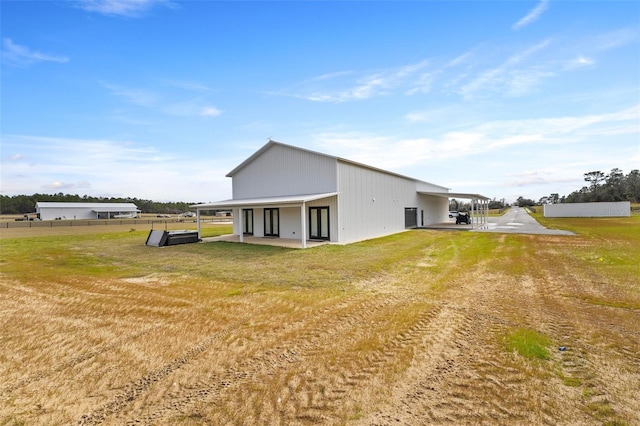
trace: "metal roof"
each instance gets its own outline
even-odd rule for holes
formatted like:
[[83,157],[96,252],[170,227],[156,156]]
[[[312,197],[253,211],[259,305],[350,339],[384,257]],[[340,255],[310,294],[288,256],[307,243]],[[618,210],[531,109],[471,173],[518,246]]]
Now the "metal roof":
[[464,199],[485,200],[490,200],[490,197],[487,197],[480,194],[466,193],[442,192],[418,191],[417,192],[421,194],[441,197],[446,198],[460,198]]
[[448,188],[435,184],[417,179],[397,173],[386,170],[361,163],[344,158],[322,153],[315,151],[291,145],[286,144],[272,140],[269,140],[267,144],[266,144],[227,174],[226,177],[232,177],[260,156],[271,147],[277,145],[305,152],[314,154],[333,159],[337,161],[376,171],[381,173],[399,177],[405,179],[411,180],[412,181],[424,183],[445,189],[449,189]]
[[36,202],[36,208],[60,208],[91,209],[94,211],[105,212],[140,211],[134,203],[94,203],[86,202],[88,203],[76,202]]
[[320,199],[331,197],[337,195],[337,192],[332,192],[328,193],[323,193],[296,195],[286,196],[266,197],[243,199],[232,199],[211,203],[191,205],[190,207],[202,210],[224,209],[228,208],[241,207],[280,205],[296,205]]

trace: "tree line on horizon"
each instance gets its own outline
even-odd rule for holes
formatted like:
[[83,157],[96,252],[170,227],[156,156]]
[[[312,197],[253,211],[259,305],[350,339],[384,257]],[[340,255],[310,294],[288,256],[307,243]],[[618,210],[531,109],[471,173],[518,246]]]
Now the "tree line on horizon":
[[30,195],[22,195],[8,196],[0,195],[0,214],[22,214],[36,212],[36,202],[75,202],[98,203],[133,203],[144,213],[178,214],[189,211],[189,206],[197,203],[177,202],[159,202],[148,200],[128,197],[124,198],[110,197],[96,197],[85,195],[83,196],[59,193],[57,194],[36,194]]
[[516,204],[521,207],[545,204],[568,203],[601,202],[608,202],[629,201],[633,203],[640,203],[640,170],[637,169],[631,170],[626,176],[620,168],[614,168],[607,174],[601,171],[593,171],[584,173],[584,180],[589,184],[565,196],[561,196],[557,193],[553,193],[548,196],[543,197],[537,201],[527,199],[521,196],[517,199]]
[[[584,174],[584,180],[589,184],[565,196],[553,193],[536,201],[520,196],[515,203],[519,206],[524,207],[552,203],[606,202],[625,201],[640,203],[640,170],[636,169],[632,170],[626,175],[618,168],[614,168],[607,174],[601,171],[592,171]],[[178,214],[189,211],[189,206],[197,203],[177,202],[160,202],[128,197],[124,198],[83,196],[59,193],[55,194],[36,194],[30,195],[0,196],[0,214],[21,214],[35,212],[36,202],[90,202],[113,203],[133,203],[144,213]],[[504,200],[494,200],[489,203],[489,208],[496,209],[502,208],[506,205]],[[462,207],[456,201],[454,210]]]

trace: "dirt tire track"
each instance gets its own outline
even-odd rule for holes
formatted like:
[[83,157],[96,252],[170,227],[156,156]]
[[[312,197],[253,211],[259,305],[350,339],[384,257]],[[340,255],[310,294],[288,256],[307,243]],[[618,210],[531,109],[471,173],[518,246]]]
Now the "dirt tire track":
[[[536,330],[552,337],[553,341],[568,350],[560,351],[556,348],[550,348],[552,359],[559,370],[553,373],[565,383],[571,383],[577,380],[584,384],[584,380],[589,376],[591,383],[587,386],[601,388],[595,376],[596,371],[589,358],[588,354],[591,350],[583,335],[576,327],[576,321],[581,322],[576,318],[572,318],[570,312],[576,312],[576,307],[567,308],[567,304],[572,305],[562,294],[562,287],[556,283],[552,283],[544,279],[536,279],[536,286],[538,290],[527,298],[527,310],[523,309],[518,299],[519,295],[515,293],[505,298],[503,311],[508,317],[520,316],[524,327],[529,327],[540,323],[539,318],[546,318],[541,330]],[[574,405],[571,410],[559,410],[557,401],[552,402],[551,413],[557,413],[552,416],[547,415],[544,419],[546,424],[555,424],[560,420],[577,424],[590,424],[589,414],[583,398],[578,405]],[[556,389],[558,395],[563,393],[571,395],[572,400],[581,399],[570,389],[565,385],[548,383],[547,389]],[[565,419],[558,418],[558,412],[564,412]],[[543,396],[547,399],[552,398],[548,390]],[[573,411],[572,416],[566,411]]]
[[[513,368],[506,368],[491,358],[479,356],[469,350],[478,344],[476,337],[480,335],[479,329],[491,326],[486,315],[478,315],[454,305],[446,307],[430,326],[432,333],[427,335],[425,348],[416,358],[413,365],[407,373],[404,384],[395,390],[392,400],[397,401],[395,406],[389,406],[358,423],[365,425],[415,424],[418,418],[422,423],[435,424],[445,423],[462,424],[500,423],[506,421],[523,421],[525,417],[518,405],[498,403],[521,386],[523,381],[521,372]],[[471,393],[481,393],[490,396],[491,403],[482,402],[488,398],[473,398]]]
[[[640,363],[638,363],[638,352],[632,350],[639,347],[634,333],[628,333],[621,325],[625,321],[616,321],[614,326],[600,314],[613,308],[589,304],[578,298],[565,296],[567,289],[551,277],[544,275],[537,278],[523,276],[522,280],[533,281],[536,291],[526,293],[527,308],[523,309],[522,302],[523,295],[517,291],[505,296],[501,309],[504,316],[511,318],[520,317],[523,326],[534,327],[537,323],[541,328],[537,330],[553,338],[556,347],[549,347],[554,365],[548,367],[552,379],[545,387],[545,392],[540,396],[551,405],[543,409],[543,413],[554,413],[553,416],[545,414],[544,422],[552,424],[563,421],[579,424],[625,422],[620,418],[619,411],[627,411],[626,407],[633,406],[633,399],[615,390],[611,379],[603,376],[602,372],[611,371],[611,365],[618,362],[616,370],[626,369],[640,379]],[[601,348],[594,347],[589,340],[586,324],[594,324],[599,333],[606,330],[609,335],[616,335],[630,341],[627,347],[612,345],[606,348],[605,363],[596,361],[596,357],[603,357]],[[559,406],[557,400],[551,392],[555,391],[557,395],[565,394],[574,401],[570,410]],[[640,423],[640,416],[636,413],[625,412],[625,418],[633,418]],[[586,291],[577,286],[571,291],[580,292]],[[636,399],[640,396],[640,391],[635,387]],[[570,280],[569,285],[576,286],[576,282]],[[558,413],[564,413],[564,418],[560,419]],[[558,347],[567,348],[559,352]],[[545,318],[541,324],[540,318]]]
[[0,389],[0,397],[5,396],[18,389],[37,381],[42,380],[54,374],[73,367],[100,355],[119,347],[128,342],[132,341],[148,334],[160,326],[156,325],[129,336],[124,337],[94,350],[77,356],[50,369],[38,372],[10,386]]
[[336,316],[334,311],[327,310],[323,314],[330,317],[323,322],[320,318],[316,318],[318,323],[314,329],[291,337],[289,341],[279,342],[277,346],[267,350],[262,355],[227,366],[220,374],[213,375],[198,383],[198,388],[172,395],[171,400],[162,407],[142,417],[137,417],[129,420],[127,424],[150,424],[171,416],[183,414],[188,407],[203,403],[214,404],[217,399],[223,397],[223,393],[246,383],[260,382],[261,378],[270,376],[289,368],[290,364],[299,364],[304,359],[312,358],[316,353],[321,352],[324,342],[329,341],[342,332],[353,328],[363,323],[365,319],[384,309],[390,309],[394,306],[406,302],[408,296],[386,295],[383,299],[378,298],[366,300],[348,311]]
[[241,326],[243,322],[238,322],[210,336],[188,350],[184,356],[177,358],[158,369],[147,374],[136,381],[126,386],[124,390],[116,395],[108,402],[100,408],[87,415],[83,415],[78,422],[79,425],[92,425],[101,423],[109,416],[120,411],[129,404],[150,386],[197,357],[208,349],[215,342],[226,336]]
[[[562,239],[556,238],[541,251],[525,242],[503,239],[494,256],[496,262],[482,260],[472,249],[464,260],[461,245],[455,247],[461,270],[438,269],[436,252],[424,251],[428,259],[416,267],[413,261],[347,289],[351,293],[322,292],[320,298],[309,303],[314,294],[279,288],[268,294],[243,294],[228,300],[227,289],[206,293],[229,310],[214,315],[226,321],[201,327],[218,305],[206,303],[190,311],[184,335],[179,327],[170,328],[175,339],[164,348],[160,332],[122,348],[117,346],[152,331],[127,328],[129,336],[111,340],[102,327],[93,348],[77,340],[58,339],[65,345],[64,358],[49,356],[26,373],[18,369],[7,388],[0,384],[0,402],[7,394],[8,411],[0,416],[0,424],[26,419],[34,424],[71,424],[261,424],[293,426],[318,424],[405,425],[430,424],[524,424],[552,425],[640,424],[640,330],[640,312],[634,308],[637,298],[625,299],[625,287],[606,282],[603,269],[575,269],[585,263],[568,257],[552,260]],[[507,350],[506,339],[518,329],[533,330],[550,339],[551,359],[540,360]],[[119,370],[120,351],[134,360],[130,371]],[[32,394],[41,390],[57,396],[48,405]],[[61,319],[60,326],[84,332],[85,326]],[[522,252],[518,263],[500,262],[515,250]],[[85,303],[84,317],[91,318],[93,303]],[[66,397],[63,384],[72,386],[76,394]],[[571,268],[552,267],[567,258]],[[179,300],[191,303],[190,295]],[[175,304],[179,315],[183,304]],[[111,321],[114,327],[125,321]],[[76,380],[75,373],[88,382]],[[549,268],[539,265],[549,260]],[[20,308],[12,301],[10,309]]]
[[[365,357],[352,355],[349,362],[349,353],[345,354],[347,360],[343,359],[342,364],[347,363],[349,368],[327,368],[309,365],[307,370],[296,376],[289,378],[287,387],[288,397],[279,401],[279,417],[275,419],[278,424],[291,424],[313,422],[319,420],[339,423],[341,419],[339,406],[345,404],[345,399],[358,399],[353,396],[357,388],[358,393],[362,393],[367,384],[383,373],[384,369],[393,366],[400,352],[408,351],[425,337],[431,331],[430,324],[443,308],[442,304],[435,304],[421,314],[411,326],[393,336],[381,349],[373,351]],[[338,413],[330,414],[330,411],[337,411]],[[299,395],[308,396],[300,399]]]
[[[560,373],[566,382],[580,383],[577,389],[581,390],[581,409],[588,415],[605,424],[616,424],[621,422],[616,405],[627,407],[633,399],[625,401],[620,401],[620,395],[613,389],[614,385],[608,378],[603,376],[602,372],[607,370],[600,367],[596,358],[600,350],[588,342],[585,338],[567,318],[567,312],[559,306],[547,312],[548,317],[552,319],[550,329],[553,334],[562,338],[567,350],[554,352],[554,358],[560,367]],[[637,355],[629,357],[628,350],[612,347],[608,347],[606,357],[607,364],[617,364],[617,369],[626,368],[635,371],[636,377],[640,377],[640,365],[637,361]],[[631,366],[625,362],[620,363],[619,360],[631,360]],[[640,415],[635,414],[636,421],[640,422]]]
[[[615,388],[621,385],[605,375],[609,371],[627,371],[626,376],[631,375],[636,383],[640,382],[640,332],[631,330],[631,324],[640,324],[640,312],[636,309],[592,304],[579,297],[567,297],[567,289],[558,284],[547,272],[540,281],[542,306],[542,315],[549,319],[549,331],[566,350],[553,352],[553,357],[560,369],[559,374],[565,382],[578,387],[581,411],[596,421],[606,424],[614,424],[625,423],[625,419],[633,418],[634,422],[640,424],[640,413],[629,409],[635,401],[640,400],[640,388],[629,385],[624,393]],[[615,342],[624,341],[624,347],[613,343],[607,344],[604,348],[594,346],[589,339],[589,333],[585,333],[585,324],[592,324],[597,331],[607,336],[605,341]],[[590,292],[582,287],[584,282],[569,275],[568,281],[574,287],[573,292],[577,294],[589,294]],[[616,315],[617,321],[611,321],[612,314]]]
[[[112,400],[90,414],[84,416],[79,420],[79,424],[96,424],[103,423],[108,417],[116,415],[124,410],[154,384],[185,365],[196,360],[201,353],[206,351],[213,342],[227,336],[240,327],[245,322],[241,321],[214,335],[188,350],[186,354],[145,375],[134,382],[130,382],[122,392],[112,398]],[[326,307],[321,310],[325,314],[335,314],[335,310],[351,310],[350,304],[356,298],[352,297],[340,300],[334,307]],[[231,370],[221,375],[222,388],[228,387],[230,382],[239,378],[245,378],[246,374],[239,374]],[[305,321],[299,321],[291,325],[294,329]],[[281,331],[271,331],[277,333]]]

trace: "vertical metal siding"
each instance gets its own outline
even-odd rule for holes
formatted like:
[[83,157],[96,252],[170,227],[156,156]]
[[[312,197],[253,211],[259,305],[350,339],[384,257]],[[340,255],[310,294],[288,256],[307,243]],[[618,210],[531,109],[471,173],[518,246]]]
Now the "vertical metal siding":
[[253,208],[254,222],[254,236],[259,237],[264,237],[264,208]]
[[[418,208],[418,226],[424,210],[425,225],[445,220],[449,201],[445,198],[418,195],[417,190],[447,192],[447,188],[394,175],[327,156],[275,144],[235,174],[232,181],[234,199],[241,199],[258,197],[296,195],[329,192],[339,192],[338,196],[306,203],[305,215],[308,215],[308,206],[330,206],[330,240],[336,242],[352,242],[396,233],[405,230],[404,208]],[[280,209],[280,236],[284,238],[299,238],[300,222],[300,208],[286,208]],[[263,236],[263,209],[254,208],[254,235]]]
[[280,238],[297,239],[301,239],[301,226],[300,207],[296,206],[297,207],[291,207],[279,208],[280,225],[279,236]]
[[405,207],[420,207],[416,190],[416,181],[410,179],[384,173],[350,163],[338,162],[338,190],[340,195],[339,212],[339,229],[341,242],[348,242],[368,239],[400,232],[405,229],[404,216]]
[[624,202],[602,202],[580,203],[544,204],[544,216],[547,217],[630,217],[630,202],[626,201]]
[[[444,222],[448,220],[448,198],[418,194],[419,206],[419,217],[418,222],[419,226],[425,225],[423,226]],[[424,224],[421,223],[421,211],[424,211]]]
[[448,188],[430,183],[426,182],[418,181],[416,181],[416,191],[429,192],[448,192],[450,188]]
[[53,220],[60,217],[66,219],[96,219],[96,213],[90,208],[70,208],[42,207],[37,210],[39,211],[41,220]]
[[328,192],[335,192],[337,187],[336,176],[336,159],[318,154],[308,152],[279,145],[274,145],[232,177],[233,199],[241,199],[257,197],[308,194]]

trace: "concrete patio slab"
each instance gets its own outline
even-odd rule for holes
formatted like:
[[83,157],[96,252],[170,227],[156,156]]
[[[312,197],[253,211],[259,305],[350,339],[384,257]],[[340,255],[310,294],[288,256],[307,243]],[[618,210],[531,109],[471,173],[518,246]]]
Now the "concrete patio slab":
[[[248,244],[265,245],[301,249],[301,240],[297,239],[291,239],[267,237],[244,236],[244,243]],[[202,242],[206,243],[209,242],[215,242],[219,241],[241,243],[238,235],[229,234],[216,237],[212,237],[202,238]],[[328,241],[320,241],[306,240],[306,248],[310,248],[328,244]]]

